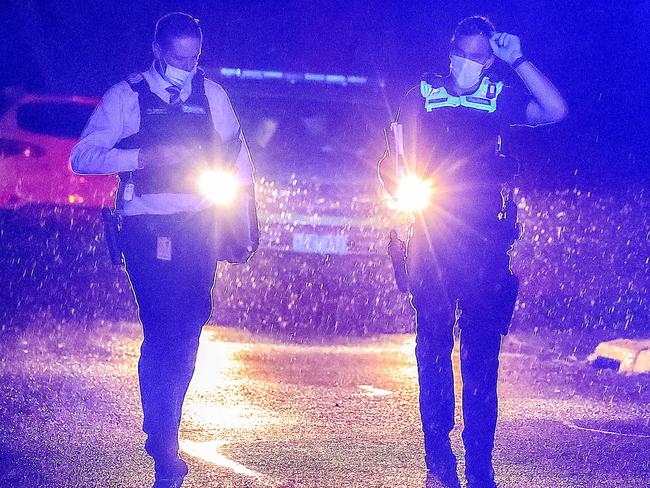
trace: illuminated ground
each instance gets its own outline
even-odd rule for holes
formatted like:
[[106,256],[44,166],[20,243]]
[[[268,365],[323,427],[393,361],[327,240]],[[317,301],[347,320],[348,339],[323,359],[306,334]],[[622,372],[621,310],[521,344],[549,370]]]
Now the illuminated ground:
[[[305,344],[290,344],[226,328],[209,328],[204,331],[195,377],[187,399],[181,437],[184,454],[190,466],[186,487],[415,487],[423,485],[423,467],[416,398],[417,394],[412,335],[383,336],[369,339]],[[150,460],[144,455],[136,372],[139,332],[133,323],[77,332],[65,327],[54,333],[42,334],[37,324],[31,330],[0,336],[0,486],[95,487],[147,487],[152,481]],[[508,339],[503,355],[500,390],[502,402],[496,452],[496,470],[501,487],[641,487],[650,462],[650,410],[646,379],[619,377],[610,371],[596,372],[578,359],[558,359],[541,353],[532,339],[516,335]],[[458,430],[454,432],[455,449],[460,450]]]

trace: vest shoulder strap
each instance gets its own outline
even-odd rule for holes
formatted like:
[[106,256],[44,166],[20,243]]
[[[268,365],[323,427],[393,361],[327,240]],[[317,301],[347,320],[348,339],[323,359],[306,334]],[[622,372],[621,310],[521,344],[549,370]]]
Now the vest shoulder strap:
[[151,91],[148,83],[144,77],[142,73],[133,73],[128,76],[126,80],[132,90],[137,93],[142,94],[147,91]]
[[191,90],[192,95],[202,96],[205,95],[205,80],[206,78],[203,70],[197,67],[197,71],[192,79],[192,83]]
[[425,99],[425,109],[428,113],[435,109],[446,107],[459,107],[461,106],[482,111],[493,112],[497,110],[497,99],[504,87],[504,82],[493,82],[486,76],[481,81],[480,85],[474,93],[466,95],[456,96],[449,94],[444,86],[436,86],[425,80],[421,81],[420,89],[422,97]]

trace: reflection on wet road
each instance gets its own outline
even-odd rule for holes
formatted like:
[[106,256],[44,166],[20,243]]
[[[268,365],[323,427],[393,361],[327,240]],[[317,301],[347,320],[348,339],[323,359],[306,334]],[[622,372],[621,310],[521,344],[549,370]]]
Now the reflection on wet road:
[[[242,438],[271,439],[281,433],[285,443],[295,436],[295,443],[305,443],[312,434],[318,440],[326,426],[325,419],[333,413],[342,419],[346,418],[345,409],[365,399],[394,395],[404,391],[414,391],[416,370],[412,357],[414,345],[412,336],[395,336],[358,343],[342,342],[338,344],[289,344],[273,342],[260,342],[253,336],[228,332],[230,337],[224,341],[223,330],[208,328],[203,333],[195,372],[185,405],[180,449],[187,455],[270,486],[280,486],[294,483],[293,479],[276,470],[271,474],[264,474],[259,470],[231,459],[225,453],[236,449]],[[252,465],[265,464],[264,459],[256,459]]]
[[[298,343],[227,328],[205,327],[194,376],[185,404],[179,444],[191,470],[183,487],[422,487],[425,475],[417,399],[418,394],[413,335],[393,335],[362,339],[345,338]],[[54,334],[42,334],[37,327],[14,338],[3,337],[0,365],[0,454],[0,480],[3,486],[98,486],[124,487],[147,486],[152,480],[152,464],[144,453],[136,370],[140,337],[136,323],[84,331],[71,327]],[[650,460],[647,391],[628,389],[629,380],[589,369],[583,361],[548,357],[531,346],[530,338],[507,337],[501,362],[500,415],[495,452],[495,467],[501,487],[574,487],[603,486],[643,487]],[[452,445],[462,464],[460,397],[457,408],[458,427],[452,432]],[[458,388],[458,353],[454,357]]]

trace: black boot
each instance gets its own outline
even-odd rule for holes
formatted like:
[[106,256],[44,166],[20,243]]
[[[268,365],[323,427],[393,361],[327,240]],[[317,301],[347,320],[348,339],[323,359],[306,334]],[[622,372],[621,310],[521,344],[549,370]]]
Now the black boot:
[[466,467],[465,472],[467,483],[467,488],[497,488],[497,485],[495,481],[494,473],[491,464],[477,465],[467,464]]
[[[460,488],[460,484],[457,473],[457,460],[451,449],[449,441],[445,442],[424,442],[428,449],[425,458],[428,471],[427,480],[425,484],[425,488]],[[432,445],[439,446],[433,453]]]
[[179,457],[177,456],[169,460],[156,460],[155,465],[155,470],[156,474],[153,488],[180,488],[184,479],[188,472],[187,464]]
[[425,488],[460,488],[461,486],[456,472],[449,470],[445,470],[441,471],[428,471],[425,484]]

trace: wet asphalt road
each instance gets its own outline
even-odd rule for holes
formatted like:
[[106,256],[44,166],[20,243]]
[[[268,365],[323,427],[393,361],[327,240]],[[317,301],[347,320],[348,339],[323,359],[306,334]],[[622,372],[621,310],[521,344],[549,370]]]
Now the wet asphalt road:
[[[368,339],[340,339],[290,343],[233,329],[210,327],[204,330],[195,374],[185,405],[181,436],[183,455],[191,469],[183,487],[420,487],[424,485],[423,450],[419,424],[413,335],[382,336]],[[152,464],[144,453],[136,369],[140,336],[137,324],[109,324],[81,331],[69,324],[46,334],[42,324],[34,324],[30,330],[0,334],[0,487],[137,487],[152,485]],[[648,487],[650,467],[650,410],[647,377],[628,378],[589,367],[582,359],[543,353],[535,338],[512,334],[503,346],[500,388],[500,415],[495,453],[496,477],[503,488],[544,487]],[[455,452],[462,452],[459,428],[452,433]]]

